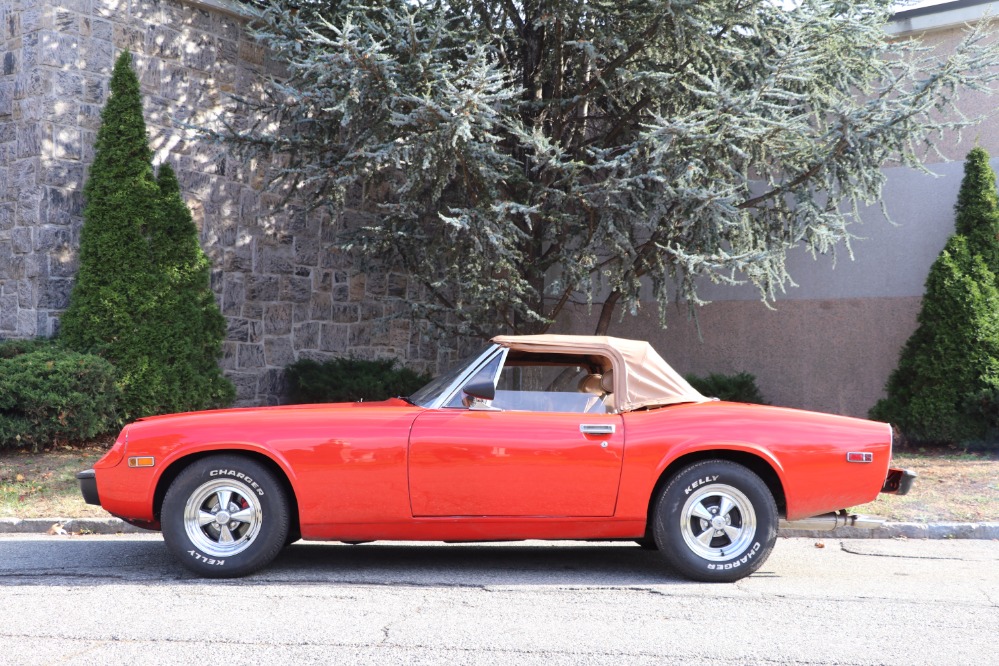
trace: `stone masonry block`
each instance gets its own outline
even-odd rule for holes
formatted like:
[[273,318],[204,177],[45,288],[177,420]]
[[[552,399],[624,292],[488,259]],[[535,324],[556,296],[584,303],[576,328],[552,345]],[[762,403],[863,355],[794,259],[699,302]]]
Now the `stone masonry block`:
[[320,338],[320,329],[321,325],[317,322],[310,322],[294,326],[293,335],[293,345],[295,350],[313,350],[318,349]]
[[269,275],[251,275],[246,277],[246,296],[247,300],[256,301],[274,301],[278,300],[279,286],[279,280],[277,276]]
[[311,279],[306,277],[294,277],[282,276],[280,286],[279,299],[296,303],[305,303],[309,302],[311,295]]
[[237,367],[241,369],[260,368],[265,367],[265,360],[264,351],[261,344],[244,344],[240,343],[238,347],[237,358]]
[[0,296],[0,331],[11,333],[17,329],[18,313],[18,300],[17,296]]
[[264,340],[265,359],[268,366],[284,367],[294,362],[295,358],[294,352],[291,340],[285,337],[278,338],[268,338]]
[[290,334],[292,329],[292,305],[288,303],[272,303],[264,306],[264,314],[263,318],[264,330],[264,334],[268,336]]
[[319,349],[323,351],[336,352],[346,352],[348,348],[349,326],[340,324],[322,324]]

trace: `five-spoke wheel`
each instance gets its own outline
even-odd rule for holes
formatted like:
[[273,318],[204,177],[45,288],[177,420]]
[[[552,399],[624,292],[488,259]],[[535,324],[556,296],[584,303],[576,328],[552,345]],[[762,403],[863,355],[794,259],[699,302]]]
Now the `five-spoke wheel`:
[[778,517],[775,501],[768,487],[756,474],[742,465],[722,460],[709,460],[692,464],[674,475],[659,494],[655,504],[653,532],[660,551],[670,564],[688,577],[708,582],[725,582],[737,580],[757,570],[767,558],[776,540]]
[[221,557],[237,554],[251,545],[260,530],[262,513],[260,503],[256,494],[246,492],[244,487],[225,480],[206,482],[189,496],[185,506],[184,521],[188,537],[195,546],[209,554]]
[[273,473],[256,461],[237,455],[218,455],[196,461],[183,470],[170,485],[162,504],[161,521],[164,541],[181,563],[198,574],[214,577],[229,577],[246,575],[268,564],[283,548],[289,536],[289,506],[284,490]]

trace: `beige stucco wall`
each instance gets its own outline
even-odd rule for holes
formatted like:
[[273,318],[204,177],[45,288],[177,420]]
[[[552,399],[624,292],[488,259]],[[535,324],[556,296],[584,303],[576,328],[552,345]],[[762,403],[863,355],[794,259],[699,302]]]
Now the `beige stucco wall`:
[[[682,308],[674,313],[666,329],[659,328],[657,318],[650,313],[613,322],[610,335],[648,340],[677,371],[696,374],[749,372],[755,374],[762,393],[773,404],[863,416],[882,394],[885,380],[896,364],[898,351],[914,328],[921,297],[780,301],[770,310],[758,301],[719,301],[698,309],[700,332]],[[565,333],[592,333],[596,319],[596,308],[590,314],[584,306],[577,306],[566,320]]]

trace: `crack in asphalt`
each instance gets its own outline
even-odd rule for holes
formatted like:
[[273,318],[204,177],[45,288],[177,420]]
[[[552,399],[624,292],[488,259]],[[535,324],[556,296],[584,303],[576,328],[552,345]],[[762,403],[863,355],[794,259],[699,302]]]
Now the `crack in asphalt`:
[[[447,652],[461,654],[487,654],[533,657],[544,655],[576,658],[582,660],[594,658],[634,659],[639,658],[675,661],[699,660],[696,663],[710,663],[724,666],[751,663],[764,666],[789,664],[788,658],[737,658],[693,652],[662,653],[645,650],[632,651],[616,650],[577,650],[558,648],[539,650],[483,646],[467,647],[430,644],[410,644],[381,642],[377,644],[337,641],[307,641],[297,640],[265,642],[240,639],[211,639],[197,640],[168,637],[134,639],[115,636],[99,638],[89,638],[60,634],[37,634],[0,632],[0,639],[45,640],[64,642],[69,641],[94,644],[84,650],[62,657],[58,661],[65,661],[88,652],[92,652],[109,643],[134,644],[169,644],[198,646],[206,643],[236,645],[259,648],[334,647],[356,650],[368,649]],[[795,658],[793,663],[803,666],[869,666],[869,662],[844,661],[840,659],[805,661]]]
[[844,541],[840,541],[840,546],[842,551],[850,554],[862,556],[900,559],[923,560],[965,561],[971,561],[966,558],[954,557],[928,556],[880,553],[864,552],[857,550],[851,550]]

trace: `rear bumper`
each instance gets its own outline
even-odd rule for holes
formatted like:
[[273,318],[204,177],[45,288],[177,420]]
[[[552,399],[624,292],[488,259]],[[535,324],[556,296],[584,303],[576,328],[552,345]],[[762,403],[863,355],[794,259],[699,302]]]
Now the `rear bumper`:
[[880,492],[887,494],[904,495],[908,493],[914,481],[917,477],[917,473],[907,470],[890,468],[887,475],[883,486]]
[[86,503],[100,506],[100,501],[97,486],[95,470],[89,469],[77,473],[76,477],[79,482],[82,495]]

